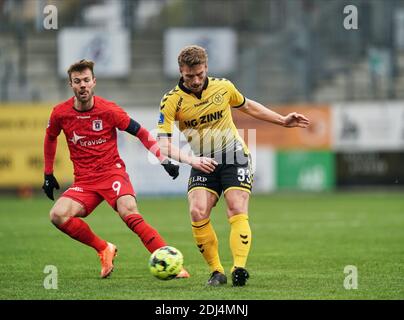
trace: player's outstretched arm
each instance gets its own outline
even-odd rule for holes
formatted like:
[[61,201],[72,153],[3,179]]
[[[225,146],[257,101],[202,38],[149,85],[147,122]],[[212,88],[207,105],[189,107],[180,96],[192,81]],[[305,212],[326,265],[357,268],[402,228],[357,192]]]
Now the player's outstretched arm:
[[261,104],[253,100],[247,99],[244,105],[237,109],[255,118],[286,127],[290,128],[293,127],[297,127],[306,128],[310,123],[308,118],[303,115],[296,112],[292,112],[285,116],[283,116],[274,111],[267,108]]
[[206,157],[196,157],[188,154],[182,151],[176,146],[171,142],[171,137],[159,137],[158,140],[159,145],[163,154],[181,163],[185,163],[191,165],[193,168],[201,171],[207,173],[213,172],[218,163],[214,159]]

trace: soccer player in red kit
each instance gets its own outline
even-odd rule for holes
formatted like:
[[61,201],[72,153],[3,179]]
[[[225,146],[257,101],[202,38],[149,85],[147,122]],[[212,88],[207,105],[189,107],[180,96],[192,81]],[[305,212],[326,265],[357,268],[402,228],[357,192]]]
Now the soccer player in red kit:
[[[61,131],[64,132],[74,167],[74,184],[66,190],[56,202],[50,212],[50,219],[57,228],[74,239],[95,249],[101,259],[101,278],[107,278],[114,268],[113,262],[117,252],[116,246],[102,239],[91,230],[87,223],[80,219],[87,216],[105,199],[133,232],[137,234],[147,249],[151,252],[167,244],[156,230],[146,222],[138,211],[135,198],[135,193],[125,168],[125,164],[119,155],[117,147],[117,129],[126,131],[140,139],[144,146],[157,157],[169,175],[175,179],[179,172],[179,167],[171,162],[161,154],[157,142],[144,127],[134,120],[119,106],[98,96],[94,96],[94,90],[96,83],[93,70],[94,62],[86,60],[82,60],[70,66],[68,72],[70,84],[75,96],[57,105],[52,111],[47,129],[44,143],[45,177],[43,188],[49,199],[54,200],[53,192],[55,188],[59,190],[59,185],[53,173],[53,167],[57,143],[57,138]],[[177,277],[182,278],[190,277],[188,273],[184,268]]]

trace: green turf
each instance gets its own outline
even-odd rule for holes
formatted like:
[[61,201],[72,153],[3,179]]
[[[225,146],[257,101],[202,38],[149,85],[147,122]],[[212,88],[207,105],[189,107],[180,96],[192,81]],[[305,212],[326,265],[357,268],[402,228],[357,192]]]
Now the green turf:
[[[248,263],[251,278],[246,287],[234,288],[229,284],[220,288],[207,288],[208,270],[193,241],[187,210],[186,198],[151,199],[139,197],[139,207],[147,221],[157,228],[170,244],[180,249],[184,254],[186,267],[192,275],[191,279],[163,281],[154,278],[149,274],[147,263],[149,255],[138,239],[106,204],[102,204],[86,220],[97,234],[118,246],[119,250],[115,270],[110,279],[99,279],[99,260],[94,250],[73,240],[58,230],[49,222],[48,213],[52,203],[44,198],[25,200],[0,197],[0,299],[239,299],[404,299],[404,197],[402,193],[322,193],[318,194],[277,194],[265,196],[253,196],[250,203],[250,222],[253,233],[253,242]],[[229,226],[226,217],[222,199],[211,216],[218,236],[222,262],[228,272],[231,265],[231,256],[228,243]],[[343,271],[346,265],[355,265],[358,269],[358,290],[346,290],[343,286],[345,275]],[[47,275],[43,272],[46,265],[55,265],[58,270],[58,290],[45,290],[43,283]]]

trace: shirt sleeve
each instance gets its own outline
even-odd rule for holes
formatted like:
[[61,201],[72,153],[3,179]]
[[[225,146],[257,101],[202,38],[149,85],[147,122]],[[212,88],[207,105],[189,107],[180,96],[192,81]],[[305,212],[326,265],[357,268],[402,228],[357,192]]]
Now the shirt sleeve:
[[62,129],[60,121],[57,113],[56,108],[54,108],[51,113],[46,130],[46,134],[50,137],[52,138],[56,138],[60,133]]
[[127,129],[129,125],[130,121],[130,118],[126,111],[124,109],[117,105],[115,105],[115,106],[112,110],[112,118],[114,121],[114,123],[115,127],[122,131]]
[[229,103],[232,108],[238,108],[245,104],[245,98],[238,90],[234,85],[232,82],[228,81],[229,92],[230,96]]
[[170,137],[172,134],[173,129],[173,125],[175,121],[176,106],[172,100],[172,99],[166,97],[162,99],[160,106],[160,110],[157,128],[158,128],[158,136],[163,137],[161,136],[166,136]]

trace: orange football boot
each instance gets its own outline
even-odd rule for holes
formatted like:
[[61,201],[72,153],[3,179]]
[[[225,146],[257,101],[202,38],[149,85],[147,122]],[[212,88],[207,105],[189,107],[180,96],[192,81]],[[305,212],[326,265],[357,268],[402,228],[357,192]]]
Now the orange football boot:
[[176,279],[189,278],[190,278],[190,275],[187,270],[183,267],[179,273],[176,277]]
[[109,276],[113,270],[114,268],[113,262],[115,257],[117,256],[117,249],[115,245],[111,243],[106,243],[108,244],[106,248],[102,251],[98,253],[98,254],[100,258],[102,268],[101,271],[101,278],[105,278]]

